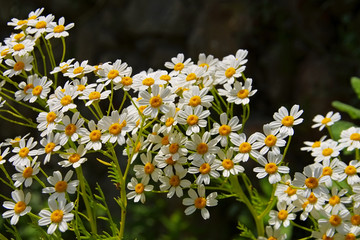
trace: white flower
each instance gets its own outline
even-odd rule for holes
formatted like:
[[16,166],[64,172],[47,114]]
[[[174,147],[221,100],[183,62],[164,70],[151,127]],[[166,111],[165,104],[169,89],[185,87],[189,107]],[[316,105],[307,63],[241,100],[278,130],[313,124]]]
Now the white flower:
[[31,186],[31,185],[33,181],[33,176],[36,176],[40,170],[39,169],[40,163],[35,161],[37,160],[37,155],[31,162],[29,161],[24,165],[17,165],[15,166],[16,170],[20,173],[16,173],[12,175],[12,179],[15,181],[14,186],[18,188],[19,187],[24,183],[24,186],[27,187]]
[[294,211],[295,206],[291,204],[287,206],[286,202],[279,202],[278,201],[277,206],[278,211],[274,210],[271,210],[269,214],[270,217],[269,222],[270,225],[274,225],[275,230],[276,229],[279,229],[282,224],[284,227],[288,227],[290,225],[290,221],[294,220],[296,218],[296,214],[292,213],[291,213],[293,209]]
[[220,61],[217,66],[217,69],[215,73],[216,83],[214,84],[233,84],[235,80],[235,79],[240,78],[242,73],[245,69],[245,66],[242,64],[245,64],[247,60],[244,61],[243,59],[237,59],[233,56],[227,56],[229,57],[223,59],[223,61]]
[[276,120],[270,123],[271,128],[280,128],[280,133],[283,134],[291,136],[294,134],[293,126],[299,124],[303,122],[303,118],[299,118],[303,112],[303,110],[299,110],[299,105],[294,105],[291,109],[289,114],[288,110],[284,107],[279,108],[278,112],[274,113],[273,118]]
[[46,154],[45,158],[44,159],[44,164],[45,164],[50,161],[50,159],[53,153],[60,150],[61,146],[60,145],[60,133],[56,133],[55,136],[51,131],[51,133],[47,135],[47,137],[40,140],[40,144],[45,148],[42,148],[38,149],[38,153],[39,155]]
[[175,105],[176,104],[170,103],[168,106],[168,112],[161,116],[160,121],[165,124],[163,125],[162,125],[158,131],[158,132],[162,132],[166,130],[168,131],[170,130],[177,125],[177,120],[178,110]]
[[40,136],[43,137],[52,133],[53,130],[57,128],[56,127],[63,117],[63,113],[58,111],[52,111],[48,112],[41,112],[36,119],[38,123],[39,123],[37,127],[40,132],[41,130],[41,132]]
[[187,158],[186,156],[182,156],[177,159],[178,160],[173,160],[173,158],[172,156],[160,155],[159,154],[155,156],[155,160],[157,164],[157,167],[163,169],[164,172],[166,176],[171,176],[173,173],[173,171],[177,172],[181,172],[185,170],[184,169],[183,164],[184,166],[187,162]]
[[43,188],[42,193],[49,193],[52,195],[49,197],[49,201],[52,200],[57,199],[58,201],[65,200],[65,193],[73,194],[76,192],[78,184],[79,184],[79,180],[74,180],[70,181],[71,178],[73,174],[73,170],[69,170],[63,179],[60,171],[55,171],[53,172],[53,176],[49,176],[47,179],[50,184],[54,186],[55,187],[47,187]]
[[51,14],[49,14],[45,17],[46,16],[40,16],[36,19],[33,19],[29,20],[28,25],[29,26],[26,30],[27,32],[31,34],[35,34],[35,38],[41,37],[39,36],[47,31],[46,30],[46,29],[53,20],[54,20],[55,16]]
[[203,110],[203,106],[199,105],[194,108],[190,106],[185,106],[185,110],[180,110],[178,116],[178,123],[183,125],[187,125],[186,135],[191,135],[192,133],[196,133],[200,132],[200,128],[202,128],[206,127],[207,123],[208,122],[204,119],[206,118],[210,115],[210,111],[208,110]]
[[360,149],[360,128],[353,127],[349,127],[351,128],[344,130],[341,132],[339,142],[342,147],[344,148],[348,147],[347,148],[348,151],[352,151],[355,149]]
[[184,146],[188,138],[179,132],[175,131],[171,133],[167,139],[168,143],[167,145],[162,146],[159,152],[159,155],[163,155],[167,157],[171,156],[174,161],[176,161],[182,156],[183,156],[187,155],[188,151]]
[[304,169],[303,173],[296,172],[295,174],[295,178],[293,181],[293,185],[297,187],[304,188],[306,189],[302,190],[304,189],[298,189],[299,194],[303,194],[304,197],[309,197],[311,192],[313,192],[317,198],[321,196],[321,194],[326,194],[328,193],[328,189],[322,184],[327,180],[320,176],[322,176],[322,167],[317,165],[309,165],[304,168]]
[[85,128],[82,127],[85,121],[83,118],[79,118],[80,114],[80,112],[75,112],[72,117],[70,122],[70,118],[67,114],[63,117],[62,122],[64,124],[58,124],[55,129],[61,131],[60,140],[60,145],[65,145],[71,138],[71,141],[75,142],[80,136],[84,136],[86,133]]
[[33,51],[35,44],[34,40],[26,39],[20,42],[10,42],[9,45],[10,48],[9,53],[13,54],[11,55],[14,56],[23,56],[27,54],[29,54]]
[[86,153],[87,150],[85,149],[84,145],[79,145],[76,150],[72,148],[66,150],[66,153],[59,155],[64,159],[68,159],[58,163],[60,166],[65,167],[73,166],[73,168],[77,168],[78,167],[86,161],[88,159],[83,157]]
[[162,176],[158,179],[163,183],[160,186],[161,191],[164,191],[169,190],[168,194],[167,192],[167,197],[169,198],[173,197],[176,192],[177,197],[182,197],[183,195],[183,188],[187,188],[190,187],[191,183],[188,179],[183,179],[187,174],[187,170],[183,170],[182,172],[176,172],[176,174],[172,173],[168,176]]
[[81,99],[90,100],[86,102],[85,106],[89,106],[94,102],[99,102],[100,100],[107,99],[110,94],[111,94],[111,90],[109,90],[103,91],[104,85],[105,84],[98,84],[96,88],[96,90],[90,88],[86,89],[82,92],[83,94],[84,95],[78,98]]
[[198,86],[190,86],[189,90],[183,92],[183,97],[179,99],[180,106],[185,105],[185,104],[194,107],[201,105],[207,108],[211,107],[213,105],[211,104],[214,100],[214,97],[211,95],[207,95],[209,88],[205,87],[200,90]]
[[349,185],[353,185],[357,183],[360,183],[360,178],[358,175],[359,172],[360,174],[360,162],[356,160],[351,160],[348,165],[345,163],[341,161],[338,162],[338,164],[334,170],[334,172],[338,174],[336,180],[340,182],[346,179],[347,177],[347,182]]
[[141,182],[139,183],[137,179],[133,177],[127,185],[127,188],[132,191],[127,194],[127,198],[129,199],[133,199],[134,197],[134,202],[136,202],[140,201],[143,203],[145,203],[146,198],[145,197],[145,191],[152,191],[154,187],[153,185],[148,185],[149,181],[149,178],[143,178]]
[[252,90],[252,80],[251,78],[247,78],[243,86],[241,82],[235,81],[233,89],[230,85],[226,84],[224,86],[225,89],[219,89],[218,91],[220,96],[227,96],[227,101],[231,103],[236,103],[234,104],[239,105],[240,104],[245,105],[249,104],[250,100],[249,97],[253,96],[257,91],[258,90]]
[[220,148],[216,146],[218,140],[214,139],[210,140],[210,134],[209,132],[205,132],[201,137],[197,134],[196,133],[191,135],[191,137],[192,141],[187,141],[185,145],[185,147],[189,150],[190,150],[195,152],[188,156],[188,159],[191,160],[198,161],[203,160],[207,161],[214,160],[215,156],[219,149]]
[[219,166],[219,164],[212,159],[210,159],[206,161],[202,159],[195,161],[197,160],[192,161],[192,165],[195,167],[189,167],[188,172],[191,174],[199,174],[196,179],[196,182],[198,185],[203,183],[207,185],[211,184],[210,183],[210,177],[216,178],[215,179],[220,177],[220,173],[217,170]]
[[338,145],[338,142],[331,139],[327,139],[329,140],[323,142],[320,147],[316,148],[314,148],[311,154],[314,158],[315,157],[314,161],[319,163],[319,162],[323,161],[327,161],[338,156],[340,153],[341,148],[342,150],[342,146]]
[[75,87],[70,85],[65,85],[63,90],[60,86],[55,91],[54,97],[50,98],[49,98],[47,102],[50,109],[50,111],[60,111],[64,113],[71,109],[77,108],[77,105],[73,103],[74,99],[79,95],[79,93]]
[[171,58],[171,62],[166,62],[165,65],[166,68],[173,70],[170,74],[173,72],[175,73],[179,73],[180,72],[185,68],[193,64],[191,61],[191,60],[189,57],[188,59],[184,61],[184,54],[180,53],[175,57]]
[[55,38],[66,37],[70,34],[66,31],[74,27],[74,23],[71,23],[65,26],[64,27],[65,21],[64,17],[62,17],[58,20],[58,24],[57,24],[54,22],[50,22],[47,27],[45,31],[49,33],[45,36],[45,39],[49,39],[54,37]]
[[[0,164],[4,164],[6,162],[5,158],[8,153],[9,153],[9,149],[11,148],[7,147],[4,151],[1,152],[1,148],[0,151]],[[4,143],[0,143],[0,148],[2,147]]]
[[85,148],[88,150],[94,149],[95,150],[100,150],[102,146],[101,138],[102,134],[100,130],[98,128],[93,120],[91,120],[88,122],[89,132],[86,128],[84,132],[84,136],[80,139],[80,143],[83,144],[87,143],[86,144]]
[[41,210],[39,214],[41,218],[38,222],[39,226],[44,226],[50,224],[50,225],[47,231],[47,234],[53,234],[57,228],[58,227],[61,232],[65,232],[68,228],[67,222],[72,221],[74,217],[74,213],[70,213],[73,208],[74,208],[74,204],[71,202],[67,204],[65,199],[58,200],[58,202],[54,199],[48,201],[48,206],[49,204],[50,211],[45,209]]
[[77,61],[72,65],[74,66],[69,67],[66,73],[63,75],[72,78],[76,78],[74,77],[81,78],[86,74],[93,71],[95,67],[88,65],[88,60],[85,60],[81,62],[81,64]]
[[286,240],[287,238],[287,234],[285,233],[281,233],[281,229],[279,227],[278,229],[274,228],[274,229],[270,226],[266,226],[266,233],[267,237],[258,236],[258,240]]
[[190,198],[184,198],[182,203],[184,204],[182,205],[188,206],[185,210],[185,215],[189,215],[196,211],[196,209],[200,209],[202,217],[206,220],[210,218],[210,214],[206,207],[209,207],[216,206],[218,202],[216,198],[217,196],[217,192],[210,193],[207,197],[205,194],[205,186],[203,185],[199,185],[196,194],[196,191],[192,189],[189,189],[188,194]]
[[344,205],[347,204],[348,204],[352,202],[351,198],[345,196],[346,193],[347,195],[348,190],[346,189],[341,189],[341,190],[337,187],[332,187],[331,192],[331,196],[327,196],[327,199],[328,203],[324,206],[323,207],[324,210],[329,213],[334,212],[338,212],[348,208]]
[[216,122],[214,123],[213,127],[210,132],[212,135],[217,134],[219,134],[215,139],[220,142],[221,146],[223,147],[227,146],[228,142],[228,137],[233,138],[231,137],[235,137],[236,133],[234,133],[242,128],[242,124],[239,124],[239,120],[237,116],[232,117],[228,122],[228,117],[226,113],[221,113],[220,116],[220,124]]
[[33,82],[33,88],[27,90],[27,94],[24,98],[24,101],[30,100],[28,101],[31,103],[35,102],[38,98],[45,99],[50,91],[52,89],[50,88],[53,82],[50,79],[49,81],[45,75],[44,77],[40,78],[35,78],[35,80]]
[[32,136],[26,143],[24,138],[20,140],[19,145],[19,147],[15,147],[12,151],[14,153],[18,153],[14,155],[9,159],[9,162],[13,162],[13,165],[24,165],[29,161],[28,157],[32,156],[36,156],[38,153],[38,151],[36,150],[32,150],[37,144],[37,143]]
[[50,74],[54,74],[59,72],[66,73],[69,68],[73,66],[72,63],[75,59],[76,58],[72,58],[66,61],[67,62],[62,62],[50,72]]
[[253,148],[253,143],[255,143],[257,139],[257,134],[255,133],[250,136],[246,142],[246,135],[243,133],[240,134],[235,134],[231,135],[230,139],[233,144],[235,145],[234,150],[239,152],[235,157],[234,159],[239,160],[244,162],[248,161],[249,157],[252,156],[256,158],[260,157],[260,153]]
[[325,117],[321,115],[316,115],[313,119],[313,121],[316,123],[312,125],[312,128],[316,128],[319,127],[320,132],[325,126],[329,127],[328,126],[334,125],[333,124],[341,119],[341,116],[338,112],[334,113],[331,111],[327,113]]
[[322,212],[325,218],[322,218],[318,219],[318,221],[320,228],[326,229],[326,236],[328,237],[332,237],[335,233],[335,231],[342,234],[346,234],[350,229],[350,225],[348,221],[349,219],[350,221],[350,214],[349,210],[345,209],[338,212],[335,212],[329,213],[325,211]]
[[112,64],[108,63],[104,63],[98,73],[102,78],[97,80],[97,82],[105,82],[105,86],[109,84],[111,81],[116,84],[116,83],[120,83],[122,81],[122,77],[127,76],[130,72],[131,74],[132,70],[130,66],[129,68],[126,62],[122,63],[120,59],[118,59]]
[[286,166],[278,166],[281,162],[282,158],[282,154],[276,154],[272,152],[268,152],[268,157],[267,161],[263,156],[261,156],[257,159],[259,164],[260,164],[265,167],[256,167],[252,170],[258,174],[256,176],[260,179],[264,178],[265,176],[269,175],[269,179],[268,179],[270,184],[274,184],[280,181],[281,177],[280,173],[285,174],[289,173],[290,169]]
[[237,164],[238,163],[241,161],[239,158],[235,159],[233,159],[233,150],[234,149],[230,148],[225,153],[221,150],[219,150],[217,154],[220,159],[221,160],[216,159],[214,162],[220,166],[215,170],[222,171],[222,175],[225,177],[229,177],[231,175],[237,175],[240,173],[244,172],[245,169],[242,166]]
[[175,81],[173,85],[174,86],[181,89],[186,89],[191,87],[192,85],[199,84],[198,80],[200,80],[204,77],[206,76],[206,69],[198,66],[196,65],[192,65],[185,68],[184,68],[178,76],[174,77]]
[[132,86],[135,91],[142,91],[146,90],[154,85],[162,85],[166,84],[166,81],[160,79],[161,74],[162,76],[162,71],[159,70],[159,71],[152,72],[152,71],[147,72],[143,71],[133,76],[133,82]]
[[148,182],[150,178],[150,176],[153,180],[153,181],[157,182],[162,173],[161,169],[155,167],[154,163],[153,162],[153,158],[151,152],[147,152],[147,154],[142,154],[140,155],[141,163],[142,161],[143,165],[135,165],[134,168],[135,174],[137,178],[145,179],[143,180],[146,182]]
[[33,56],[26,54],[22,56],[15,55],[14,57],[15,61],[13,59],[9,59],[5,60],[5,63],[11,68],[5,71],[4,71],[3,75],[6,76],[11,77],[15,75],[18,75],[22,73],[22,71],[29,71],[31,70],[33,66],[31,64],[33,60]]
[[12,17],[11,22],[6,23],[10,26],[14,26],[14,28],[15,30],[20,29],[27,26],[29,20],[34,19],[35,19],[40,16],[44,9],[45,8],[39,8],[34,11],[31,11],[28,15],[28,19],[20,20],[16,18],[13,18]]
[[262,155],[266,154],[269,150],[271,150],[276,154],[280,154],[280,147],[284,147],[286,145],[286,141],[284,139],[285,135],[279,133],[279,129],[272,129],[270,125],[266,123],[263,127],[264,134],[260,133],[257,133],[256,138],[257,136],[257,140],[252,146],[256,149],[261,148],[260,153]]
[[327,135],[323,136],[317,141],[311,142],[313,141],[306,141],[303,143],[307,146],[301,148],[302,151],[313,151],[313,149],[320,147],[322,143],[323,143],[327,136],[325,136]]
[[31,196],[30,192],[28,192],[25,197],[24,194],[22,190],[16,190],[12,192],[11,193],[11,194],[13,201],[6,201],[3,203],[3,207],[10,210],[3,213],[2,216],[4,218],[10,218],[11,216],[10,224],[12,225],[16,225],[18,221],[20,216],[24,216],[25,215],[31,211],[31,207],[27,205],[30,203]]

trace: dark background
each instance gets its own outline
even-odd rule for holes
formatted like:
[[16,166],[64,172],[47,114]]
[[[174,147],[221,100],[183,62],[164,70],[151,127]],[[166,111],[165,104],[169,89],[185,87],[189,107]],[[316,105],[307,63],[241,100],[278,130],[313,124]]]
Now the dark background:
[[[26,17],[29,12],[40,7],[46,7],[43,15],[54,14],[57,20],[63,15],[67,23],[74,22],[75,26],[67,39],[68,54],[67,58],[75,57],[77,61],[88,60],[91,65],[121,59],[133,67],[133,74],[149,68],[164,69],[164,63],[180,52],[196,61],[199,53],[211,54],[220,59],[229,54],[234,54],[240,48],[249,50],[245,76],[253,78],[253,87],[259,91],[251,100],[251,117],[249,121],[249,132],[262,131],[262,124],[272,121],[272,115],[281,105],[289,108],[294,104],[299,104],[304,111],[304,123],[296,128],[292,146],[287,158],[292,172],[301,171],[304,165],[311,163],[312,159],[308,154],[302,153],[298,150],[306,140],[315,140],[323,134],[311,128],[312,118],[317,114],[325,114],[332,109],[331,102],[336,99],[359,107],[359,101],[351,89],[349,81],[351,76],[360,76],[359,62],[360,58],[360,2],[355,0],[304,1],[234,0],[118,0],[53,0],[43,1],[39,0],[27,1],[14,0],[8,1],[0,0],[0,36],[3,40],[13,30],[5,24],[13,17],[21,19]],[[152,236],[173,239],[179,236],[188,238],[227,239],[234,237],[237,216],[242,209],[225,201],[215,210],[211,210],[212,218],[205,222],[199,216],[183,217],[182,209],[176,210],[181,203],[171,200],[172,204],[151,198],[148,206],[134,206],[134,216],[130,216],[130,222],[127,226],[129,232],[140,239]],[[4,138],[22,134],[21,130],[14,129],[10,131],[2,131],[0,135]],[[166,211],[167,217],[161,221],[161,211]],[[154,216],[159,219],[144,220],[144,216]],[[172,222],[174,229],[164,226],[168,221]],[[195,225],[198,230],[190,230]],[[176,225],[180,233],[176,233]],[[186,232],[190,235],[180,235]]]

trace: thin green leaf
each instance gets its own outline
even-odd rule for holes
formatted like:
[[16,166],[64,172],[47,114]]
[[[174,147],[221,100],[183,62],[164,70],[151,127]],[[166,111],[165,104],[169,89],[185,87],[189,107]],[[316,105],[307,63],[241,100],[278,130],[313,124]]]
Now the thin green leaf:
[[348,113],[351,118],[354,119],[360,119],[360,109],[358,109],[350,105],[343,103],[339,101],[333,101],[332,104],[332,106],[340,111]]

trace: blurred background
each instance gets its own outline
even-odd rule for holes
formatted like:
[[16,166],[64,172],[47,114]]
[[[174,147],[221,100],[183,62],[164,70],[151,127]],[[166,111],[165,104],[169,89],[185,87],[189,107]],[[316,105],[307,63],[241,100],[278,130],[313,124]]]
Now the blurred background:
[[[2,40],[13,31],[6,23],[12,18],[25,18],[29,12],[41,7],[45,8],[43,15],[54,14],[57,20],[63,15],[67,23],[74,22],[75,26],[67,39],[68,58],[75,57],[77,61],[88,60],[91,65],[121,59],[133,67],[133,74],[149,68],[164,69],[164,63],[180,53],[196,62],[199,53],[211,54],[220,59],[241,49],[249,50],[245,76],[253,78],[253,87],[259,91],[251,100],[251,117],[249,123],[249,132],[262,131],[262,125],[271,121],[273,113],[282,105],[288,108],[298,103],[304,111],[304,123],[295,129],[295,135],[287,159],[292,172],[301,171],[304,165],[312,162],[310,155],[299,151],[305,140],[313,141],[325,134],[311,128],[313,117],[317,114],[323,115],[332,110],[331,101],[338,100],[359,107],[359,102],[350,85],[350,76],[360,76],[360,2],[355,0],[329,0],[325,1],[285,0],[274,1],[268,0],[128,0],[34,0],[30,1],[18,0],[0,0],[0,36]],[[127,230],[129,239],[232,239],[238,235],[236,228],[238,216],[246,218],[246,214],[242,215],[242,208],[227,200],[220,202],[219,206],[210,210],[211,220],[203,221],[199,213],[189,217],[184,216],[181,202],[173,199],[169,201],[157,196],[152,198],[144,205],[135,205],[130,209]],[[2,138],[11,137],[22,132],[12,128],[11,132],[1,131]],[[343,113],[343,119],[348,119],[347,115]]]

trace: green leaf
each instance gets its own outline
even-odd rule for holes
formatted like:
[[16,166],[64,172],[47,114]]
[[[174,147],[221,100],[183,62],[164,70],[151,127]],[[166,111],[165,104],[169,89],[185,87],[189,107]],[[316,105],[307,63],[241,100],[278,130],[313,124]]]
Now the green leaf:
[[238,222],[238,224],[237,228],[241,231],[239,235],[241,237],[249,239],[256,239],[256,238],[251,231],[251,230],[248,229],[245,225],[240,222]]
[[339,121],[337,122],[336,122],[330,127],[333,134],[334,140],[336,140],[340,139],[340,135],[342,131],[347,129],[353,126],[355,126],[355,124],[351,122],[343,121]]
[[353,89],[357,95],[360,100],[360,78],[354,77],[352,77],[351,80],[351,84]]
[[348,113],[351,118],[354,119],[360,119],[360,109],[358,109],[350,105],[343,103],[339,101],[333,101],[332,104],[332,106],[340,111]]

